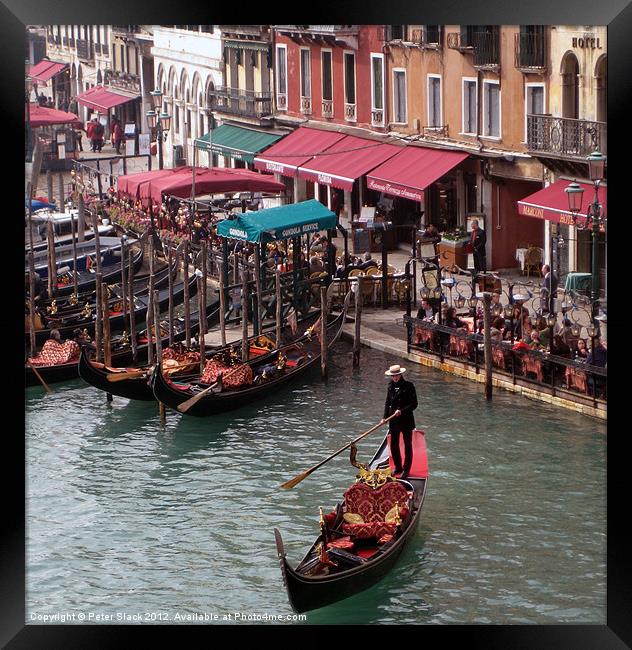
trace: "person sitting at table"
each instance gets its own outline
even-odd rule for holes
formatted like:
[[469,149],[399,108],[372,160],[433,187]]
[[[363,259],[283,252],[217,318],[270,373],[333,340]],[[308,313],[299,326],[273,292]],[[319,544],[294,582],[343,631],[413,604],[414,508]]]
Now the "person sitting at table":
[[490,333],[492,341],[501,342],[503,339],[505,327],[505,319],[501,316],[497,316],[493,321],[490,328]]
[[[607,348],[601,341],[599,337],[594,337],[594,346],[590,351],[586,360],[586,364],[604,368],[607,366]],[[597,396],[604,391],[606,385],[604,377],[590,374],[588,380],[589,394]]]
[[539,316],[536,321],[535,329],[539,332],[539,336],[541,344],[548,349],[549,343],[549,329],[546,320],[543,316]]
[[421,320],[434,321],[435,313],[429,301],[424,297],[421,302],[421,305],[417,313],[417,318]]
[[566,343],[560,334],[554,334],[553,341],[551,347],[551,354],[559,356],[566,358],[571,358],[571,350],[570,346]]
[[364,255],[363,261],[355,267],[361,270],[365,270],[369,268],[373,267],[377,268],[378,266],[377,261],[373,260],[370,252],[366,252]]
[[572,330],[572,323],[568,318],[564,318],[560,327],[557,333],[568,346],[573,350],[576,346],[577,341],[577,337],[573,335]]
[[468,326],[466,322],[458,318],[455,307],[450,307],[447,312],[445,323],[446,326],[457,329],[462,328],[467,328]]
[[581,338],[577,339],[577,346],[575,352],[575,358],[584,362],[587,358],[589,353],[587,347],[586,340]]
[[319,273],[324,271],[324,265],[321,258],[317,255],[311,255],[309,262],[309,266],[310,274],[315,273]]
[[533,329],[530,333],[528,344],[530,349],[543,351],[546,348],[542,344],[540,340],[540,334],[537,329]]

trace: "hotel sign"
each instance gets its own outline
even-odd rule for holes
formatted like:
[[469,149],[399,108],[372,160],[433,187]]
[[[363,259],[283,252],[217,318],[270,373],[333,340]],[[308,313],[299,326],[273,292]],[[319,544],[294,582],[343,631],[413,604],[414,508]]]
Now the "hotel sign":
[[[552,208],[547,208],[543,206],[537,206],[518,202],[518,213],[521,215],[536,218],[570,226],[574,225],[572,214]],[[585,215],[579,215],[576,223],[583,223],[585,220]],[[599,230],[604,231],[603,225]]]
[[584,36],[586,37],[572,37],[572,48],[591,49],[602,49],[600,42],[600,38],[590,37]]

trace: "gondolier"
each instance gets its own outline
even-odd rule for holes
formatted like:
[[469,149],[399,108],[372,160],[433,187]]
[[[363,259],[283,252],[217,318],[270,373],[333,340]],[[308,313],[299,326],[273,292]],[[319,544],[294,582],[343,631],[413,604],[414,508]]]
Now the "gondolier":
[[[394,475],[401,474],[401,478],[408,478],[413,458],[412,434],[415,424],[413,412],[417,407],[418,403],[414,384],[402,378],[407,369],[393,364],[384,374],[392,378],[388,388],[382,423],[391,415],[397,415],[389,423],[389,429],[391,436],[391,455],[395,466]],[[404,443],[404,457],[403,468],[400,450],[400,432],[403,437]]]

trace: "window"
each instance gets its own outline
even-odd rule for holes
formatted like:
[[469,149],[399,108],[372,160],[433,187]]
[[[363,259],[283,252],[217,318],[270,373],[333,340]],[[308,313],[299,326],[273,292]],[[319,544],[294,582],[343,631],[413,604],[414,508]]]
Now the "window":
[[544,84],[527,84],[525,88],[525,137],[524,142],[527,142],[527,126],[528,120],[527,115],[544,114],[545,110],[544,89]]
[[[286,57],[287,55],[286,46],[282,46],[278,45],[276,49],[277,61],[277,94],[285,96],[287,93],[287,61]],[[286,108],[285,103],[283,106],[279,106],[279,108]]]
[[476,134],[478,130],[477,126],[478,116],[477,80],[473,79],[463,79],[462,117],[462,132],[466,134]]
[[332,51],[323,50],[321,53],[322,77],[322,100],[333,100],[332,65]]
[[424,25],[422,28],[422,38],[424,44],[436,45],[440,45],[441,43],[442,26],[438,25]]
[[375,110],[383,110],[384,106],[384,85],[383,81],[384,73],[384,59],[383,55],[377,55],[371,54],[371,60],[372,64],[371,68],[372,78],[371,76],[372,88],[372,108]]
[[484,109],[483,118],[483,136],[500,138],[500,86],[498,82],[483,81],[483,105]]
[[441,76],[428,75],[428,127],[438,127],[442,126],[441,87]]
[[345,102],[348,104],[355,104],[356,100],[355,95],[355,54],[346,52],[344,54],[344,74],[345,96]]
[[406,70],[393,70],[393,107],[394,123],[407,123],[407,114],[406,81]]
[[399,40],[406,41],[407,31],[407,25],[388,25],[387,28],[387,40]]
[[311,68],[310,55],[311,53],[309,49],[300,49],[300,59],[301,67],[300,65],[301,83],[301,97],[311,97]]

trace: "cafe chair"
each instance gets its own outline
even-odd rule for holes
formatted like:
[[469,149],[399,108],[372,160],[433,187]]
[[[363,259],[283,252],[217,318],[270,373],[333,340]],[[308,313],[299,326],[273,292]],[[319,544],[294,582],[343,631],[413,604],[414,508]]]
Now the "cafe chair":
[[529,279],[531,272],[536,273],[541,277],[542,251],[539,247],[532,246],[526,251],[524,259],[524,271]]

